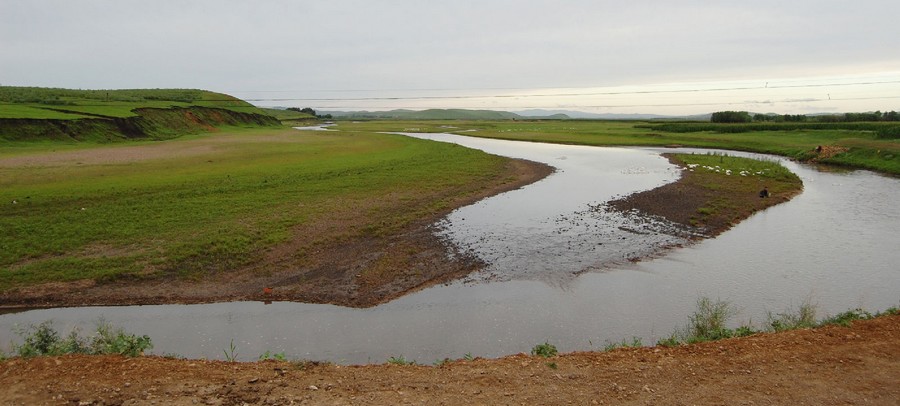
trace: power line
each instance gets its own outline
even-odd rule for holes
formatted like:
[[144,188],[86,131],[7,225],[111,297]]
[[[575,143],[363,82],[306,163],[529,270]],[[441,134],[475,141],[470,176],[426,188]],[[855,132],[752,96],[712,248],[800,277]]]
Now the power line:
[[[722,102],[686,103],[647,104],[589,105],[568,105],[548,107],[543,105],[531,106],[488,106],[492,109],[546,109],[550,110],[559,109],[598,108],[623,108],[646,107],[681,107],[704,106],[731,105],[766,104],[791,103],[810,103],[836,101],[882,100],[893,99],[900,99],[900,96],[880,96],[880,97],[826,98],[789,99],[756,101]],[[338,106],[318,106],[317,109],[363,109],[372,107]],[[391,108],[400,109],[413,109],[430,108],[422,106],[390,106]]]
[[296,101],[386,101],[409,100],[451,100],[474,99],[497,99],[520,98],[549,97],[609,96],[620,95],[663,94],[682,93],[696,93],[751,90],[772,89],[809,88],[834,87],[861,86],[888,84],[900,84],[900,79],[890,81],[875,81],[861,82],[791,85],[773,86],[766,83],[765,85],[734,87],[655,90],[612,91],[600,92],[581,92],[573,93],[569,92],[549,93],[514,94],[474,95],[456,95],[392,96],[364,97],[334,97],[268,98],[244,99],[249,102],[273,102]]

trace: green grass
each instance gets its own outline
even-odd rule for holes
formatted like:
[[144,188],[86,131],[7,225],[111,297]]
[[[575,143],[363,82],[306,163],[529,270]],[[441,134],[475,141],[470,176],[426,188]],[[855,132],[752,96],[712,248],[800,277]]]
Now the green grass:
[[137,115],[134,110],[140,108],[162,108],[199,106],[220,108],[247,113],[266,114],[261,110],[244,101],[225,94],[193,89],[133,89],[111,90],[84,90],[48,88],[0,86],[0,118],[65,119],[75,119],[93,116],[117,118],[132,117]]
[[290,110],[283,109],[261,108],[260,110],[269,115],[272,116],[281,121],[292,121],[313,120],[317,118],[309,114]]
[[816,147],[820,145],[848,148],[847,152],[819,161],[825,163],[857,168],[869,169],[900,175],[900,140],[881,138],[868,124],[880,127],[895,125],[887,123],[850,123],[854,129],[833,128],[824,124],[817,129],[773,130],[756,130],[737,133],[711,131],[689,132],[668,132],[654,129],[652,124],[634,121],[591,121],[587,120],[545,121],[459,121],[413,121],[391,122],[386,121],[350,122],[341,122],[339,128],[373,131],[451,132],[472,136],[512,140],[600,146],[680,146],[725,149],[772,154],[803,160],[814,159]]
[[58,111],[48,108],[37,106],[21,104],[4,103],[0,103],[0,119],[19,119],[23,118],[38,119],[60,119],[64,120],[84,118],[89,117],[81,114],[67,113]]
[[756,178],[787,181],[798,181],[798,177],[785,167],[777,162],[766,160],[762,160],[731,156],[726,154],[707,153],[709,154],[676,154],[677,158],[691,169],[698,171],[714,172],[727,176]]
[[[35,166],[4,166],[0,157],[0,256],[0,291],[47,282],[89,279],[104,281],[125,277],[146,278],[169,276],[197,279],[226,272],[258,260],[266,249],[294,237],[295,227],[330,223],[335,216],[359,214],[366,217],[359,227],[328,234],[299,236],[311,244],[368,233],[375,235],[393,232],[420,218],[448,208],[448,200],[495,175],[506,160],[462,147],[392,135],[351,133],[316,133],[279,130],[252,130],[162,142],[109,146],[54,152],[51,144],[41,153],[37,147],[13,157],[39,155],[51,161]],[[60,159],[68,152],[120,155],[121,148],[136,148],[142,159],[113,162]],[[177,151],[196,151],[179,157]]]

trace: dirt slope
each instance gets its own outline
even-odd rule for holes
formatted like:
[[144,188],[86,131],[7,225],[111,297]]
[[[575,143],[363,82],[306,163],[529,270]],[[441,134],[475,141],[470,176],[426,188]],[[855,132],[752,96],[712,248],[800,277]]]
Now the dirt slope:
[[574,353],[547,359],[522,355],[493,360],[455,361],[439,367],[382,365],[354,367],[277,362],[237,363],[145,357],[137,358],[70,356],[54,358],[16,359],[0,362],[0,404],[58,404],[85,405],[142,404],[279,405],[302,404],[539,404],[782,405],[900,405],[900,316],[890,316],[856,323],[850,328],[832,326],[819,329],[769,334],[673,348],[622,349],[604,353]]

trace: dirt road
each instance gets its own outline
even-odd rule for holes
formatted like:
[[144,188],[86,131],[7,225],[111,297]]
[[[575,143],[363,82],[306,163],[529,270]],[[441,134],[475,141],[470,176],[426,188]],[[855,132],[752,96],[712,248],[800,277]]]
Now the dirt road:
[[353,366],[319,365],[270,361],[251,363],[170,359],[155,357],[74,356],[8,360],[0,364],[0,404],[118,405],[171,404],[241,405],[246,404],[282,405],[299,404],[476,404],[521,405],[549,404],[770,405],[900,405],[900,316],[887,316],[872,320],[855,322],[851,328],[831,326],[813,330],[801,330],[671,348],[660,347],[616,350],[603,353],[573,353],[550,358],[519,355],[493,360],[452,361],[441,366],[403,366],[395,365]]

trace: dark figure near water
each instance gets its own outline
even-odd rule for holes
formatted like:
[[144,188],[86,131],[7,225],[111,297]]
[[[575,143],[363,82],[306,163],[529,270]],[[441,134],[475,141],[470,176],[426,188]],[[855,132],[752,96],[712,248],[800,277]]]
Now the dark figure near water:
[[764,187],[759,193],[759,197],[762,198],[767,198],[770,196],[767,187]]

